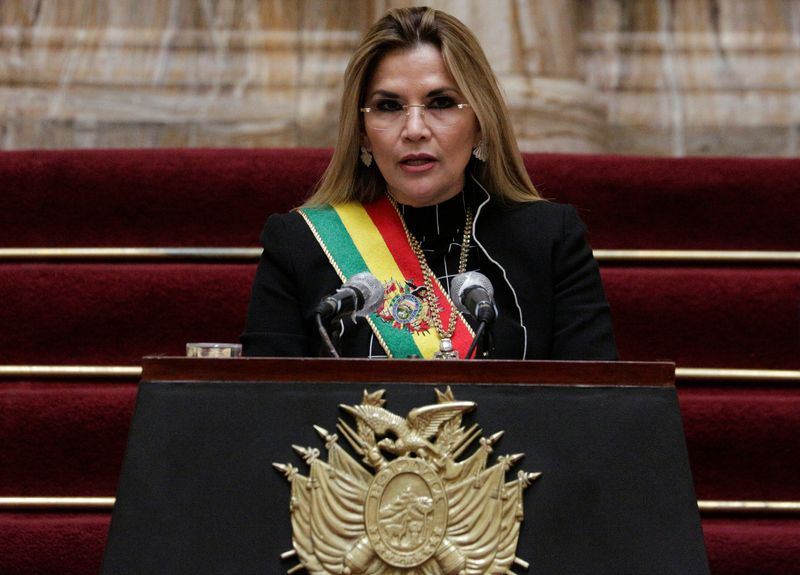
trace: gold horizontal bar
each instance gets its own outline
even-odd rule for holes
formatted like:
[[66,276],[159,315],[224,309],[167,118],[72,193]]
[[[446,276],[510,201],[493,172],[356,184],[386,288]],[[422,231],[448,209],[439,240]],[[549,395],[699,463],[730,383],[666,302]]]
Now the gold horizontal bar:
[[800,513],[800,501],[731,501],[709,500],[699,500],[698,505],[701,512],[730,512],[754,514],[763,513]]
[[779,382],[800,382],[800,370],[762,370],[710,368],[676,368],[676,379],[709,380],[746,381]]
[[41,378],[45,379],[66,377],[67,378],[77,377],[90,378],[137,379],[141,376],[142,370],[141,366],[105,366],[83,365],[0,365],[0,377],[27,378]]
[[[9,377],[19,378],[28,377],[45,379],[49,378],[70,377],[139,379],[142,372],[141,366],[107,366],[85,365],[0,365],[0,377]],[[800,370],[760,370],[709,368],[680,368],[676,369],[676,380],[716,380],[764,382],[800,382]]]
[[[26,248],[0,248],[0,260],[47,260],[52,259],[75,260],[164,260],[181,259],[204,260],[257,260],[262,250],[257,247],[116,247]],[[627,262],[631,263],[664,262],[687,263],[744,263],[773,264],[800,263],[800,252],[794,251],[722,250],[619,250],[597,249],[593,252],[599,262]]]
[[800,264],[800,252],[796,251],[716,250],[617,250],[595,249],[594,256],[600,262],[648,262],[703,263],[761,263],[765,264],[788,263],[795,263]]
[[257,260],[261,253],[262,248],[236,247],[83,247],[79,248],[0,248],[0,260],[48,260],[52,259],[67,260],[114,260],[118,259],[127,260],[164,260],[181,259],[204,260]]
[[[18,510],[22,509],[35,510],[45,510],[49,509],[70,510],[92,509],[97,510],[112,510],[115,504],[115,497],[0,497],[0,511]],[[737,501],[715,500],[698,500],[698,509],[703,513],[730,512],[749,514],[778,513],[800,514],[800,501],[757,501],[743,500]]]
[[115,503],[115,497],[0,497],[0,510],[33,509],[37,510],[54,509],[62,510],[73,509],[77,510],[84,509],[93,509],[95,510],[112,509]]

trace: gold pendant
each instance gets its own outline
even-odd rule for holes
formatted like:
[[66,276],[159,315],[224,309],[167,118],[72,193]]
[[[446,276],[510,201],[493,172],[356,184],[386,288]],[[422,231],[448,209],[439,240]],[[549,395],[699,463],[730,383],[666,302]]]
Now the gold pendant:
[[453,359],[459,359],[459,355],[458,351],[454,350],[451,339],[447,338],[443,338],[440,342],[440,350],[432,355],[434,359],[444,359],[448,360]]

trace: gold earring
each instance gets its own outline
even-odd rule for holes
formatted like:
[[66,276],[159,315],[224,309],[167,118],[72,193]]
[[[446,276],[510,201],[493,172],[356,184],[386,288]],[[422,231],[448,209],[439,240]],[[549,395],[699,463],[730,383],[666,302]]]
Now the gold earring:
[[370,167],[373,161],[373,157],[371,153],[363,146],[361,146],[361,151],[360,158],[362,162],[367,166],[365,167]]
[[486,162],[488,158],[488,152],[487,145],[485,140],[481,139],[477,146],[473,149],[472,153],[475,158],[482,162]]

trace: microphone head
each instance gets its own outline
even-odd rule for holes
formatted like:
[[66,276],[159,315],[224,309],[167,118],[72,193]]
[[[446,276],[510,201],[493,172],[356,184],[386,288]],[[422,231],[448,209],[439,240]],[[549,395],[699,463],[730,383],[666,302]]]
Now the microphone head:
[[464,303],[464,295],[467,291],[477,287],[484,289],[492,300],[494,295],[493,287],[489,279],[484,275],[479,272],[474,271],[470,271],[455,276],[451,281],[449,294],[451,299],[455,304],[458,310],[464,313],[471,315],[472,313]]
[[359,292],[363,298],[363,306],[354,313],[357,316],[365,317],[377,311],[382,306],[384,298],[384,286],[371,272],[361,272],[352,276],[344,283],[342,287],[349,287]]

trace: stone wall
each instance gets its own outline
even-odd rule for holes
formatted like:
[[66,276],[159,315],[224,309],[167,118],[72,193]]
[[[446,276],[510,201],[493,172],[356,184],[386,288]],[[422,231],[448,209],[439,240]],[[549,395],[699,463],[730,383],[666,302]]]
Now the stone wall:
[[[3,0],[0,4],[0,150],[25,148],[333,146],[340,78],[349,56],[365,29],[389,7],[415,3],[396,0]],[[429,0],[428,4],[454,14],[477,33],[503,85],[523,150],[671,155],[797,155],[800,114],[800,0]]]

